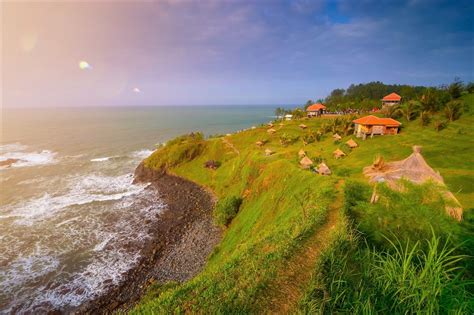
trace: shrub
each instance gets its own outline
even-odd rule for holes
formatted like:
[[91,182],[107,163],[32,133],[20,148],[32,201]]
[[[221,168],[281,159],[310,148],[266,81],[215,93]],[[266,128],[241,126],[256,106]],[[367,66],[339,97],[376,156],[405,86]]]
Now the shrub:
[[299,138],[299,136],[291,136],[285,133],[283,133],[280,137],[280,142],[283,146],[287,146],[296,142]]
[[219,201],[216,206],[213,213],[215,222],[219,225],[224,226],[228,226],[237,214],[242,203],[242,198],[235,196],[230,196]]
[[314,143],[316,141],[316,137],[315,133],[312,132],[308,130],[308,131],[303,137],[303,141],[305,145],[312,143]]
[[447,123],[445,122],[440,120],[436,120],[435,122],[434,120],[434,127],[437,132],[438,132],[444,129],[445,127],[446,129]]

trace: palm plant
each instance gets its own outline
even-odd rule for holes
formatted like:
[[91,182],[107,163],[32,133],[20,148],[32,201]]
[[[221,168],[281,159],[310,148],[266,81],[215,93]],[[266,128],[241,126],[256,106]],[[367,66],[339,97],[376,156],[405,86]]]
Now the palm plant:
[[411,121],[416,115],[421,107],[419,102],[414,100],[409,100],[411,101],[406,102],[396,109],[397,113],[400,113],[407,121]]
[[353,128],[353,124],[351,119],[344,119],[341,124],[343,134],[345,135],[343,136],[347,136]]
[[460,117],[463,107],[463,102],[460,100],[452,100],[445,105],[445,114],[447,119],[452,122]]
[[429,112],[427,111],[420,111],[420,120],[421,126],[425,126],[429,124],[431,117]]

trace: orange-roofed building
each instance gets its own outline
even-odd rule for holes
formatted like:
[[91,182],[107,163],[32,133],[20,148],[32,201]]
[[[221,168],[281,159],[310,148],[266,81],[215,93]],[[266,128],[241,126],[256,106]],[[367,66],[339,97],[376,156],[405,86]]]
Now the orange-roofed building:
[[316,104],[311,105],[306,109],[308,118],[309,117],[320,116],[326,111],[326,106],[320,103],[316,103]]
[[371,115],[367,115],[369,116],[362,117],[352,121],[355,124],[354,133],[357,137],[362,137],[364,140],[368,135],[372,137],[375,135],[398,134],[399,128],[401,123],[391,118],[382,118]]
[[401,97],[401,96],[396,93],[391,93],[382,98],[382,106],[391,106],[400,104],[402,98]]

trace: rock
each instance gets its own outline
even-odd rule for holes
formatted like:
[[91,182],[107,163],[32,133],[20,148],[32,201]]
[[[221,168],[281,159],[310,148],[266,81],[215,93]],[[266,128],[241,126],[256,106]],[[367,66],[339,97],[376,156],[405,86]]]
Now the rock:
[[1,161],[0,162],[0,167],[11,167],[11,165],[21,160],[17,159],[9,158],[9,159]]

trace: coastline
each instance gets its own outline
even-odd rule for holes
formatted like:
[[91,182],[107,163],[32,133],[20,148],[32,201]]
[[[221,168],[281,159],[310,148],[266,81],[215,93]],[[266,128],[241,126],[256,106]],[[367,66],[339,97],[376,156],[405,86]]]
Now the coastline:
[[152,231],[150,241],[145,245],[140,262],[133,268],[127,272],[121,285],[112,289],[100,296],[76,308],[61,311],[69,313],[98,313],[102,314],[130,310],[146,292],[147,287],[153,283],[165,283],[169,281],[183,282],[190,279],[202,270],[210,253],[221,238],[221,230],[213,224],[212,211],[215,205],[216,199],[209,191],[195,183],[174,175],[170,175],[163,171],[155,171],[144,167],[143,162],[136,168],[134,183],[148,182],[152,184],[146,189],[152,189],[157,192],[167,205],[165,210],[160,215]]

